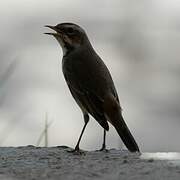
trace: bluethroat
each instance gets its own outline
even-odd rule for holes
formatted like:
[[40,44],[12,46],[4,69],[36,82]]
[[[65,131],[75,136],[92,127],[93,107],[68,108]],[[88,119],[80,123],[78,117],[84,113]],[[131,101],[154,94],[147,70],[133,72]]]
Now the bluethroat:
[[135,140],[125,122],[122,116],[121,108],[117,92],[113,81],[110,73],[108,69],[102,60],[95,51],[92,46],[89,40],[85,31],[80,26],[73,23],[62,23],[55,26],[46,25],[45,26],[55,31],[46,34],[54,36],[59,43],[63,51],[62,66],[63,73],[68,86],[71,93],[73,97],[79,106],[83,114],[85,124],[84,125],[74,151],[80,151],[79,146],[82,136],[87,125],[89,121],[89,114],[101,125],[104,130],[103,139],[103,144],[101,150],[105,150],[106,146],[106,133],[109,129],[108,122],[112,124],[121,138],[128,150],[132,152],[139,152],[138,146]]

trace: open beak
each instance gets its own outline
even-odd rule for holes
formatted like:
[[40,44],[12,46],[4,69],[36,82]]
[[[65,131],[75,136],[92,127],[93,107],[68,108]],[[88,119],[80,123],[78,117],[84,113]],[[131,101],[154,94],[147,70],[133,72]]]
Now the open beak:
[[58,29],[54,26],[46,25],[44,26],[47,27],[55,31],[56,31],[56,32],[44,33],[44,34],[56,36],[62,34],[58,31],[56,30]]

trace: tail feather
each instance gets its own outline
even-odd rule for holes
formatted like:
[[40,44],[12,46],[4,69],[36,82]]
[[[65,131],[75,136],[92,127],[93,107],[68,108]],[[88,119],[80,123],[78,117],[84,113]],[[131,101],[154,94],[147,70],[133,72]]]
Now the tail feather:
[[121,138],[124,144],[125,144],[129,151],[134,152],[138,152],[140,151],[138,146],[135,140],[126,124],[122,116],[121,112],[121,108],[119,104],[116,99],[112,96],[107,96],[104,102],[104,107],[105,115],[107,116],[107,120],[113,125]]
[[115,120],[113,123],[113,125],[121,138],[124,144],[125,144],[129,151],[134,152],[140,152],[139,148],[135,140],[126,124],[122,116],[122,114],[120,118],[120,119]]

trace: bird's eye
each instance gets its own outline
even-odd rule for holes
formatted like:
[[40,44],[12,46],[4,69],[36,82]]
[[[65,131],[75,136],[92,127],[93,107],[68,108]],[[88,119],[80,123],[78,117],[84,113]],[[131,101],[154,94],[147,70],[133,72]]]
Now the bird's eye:
[[67,32],[69,33],[73,33],[74,32],[73,28],[69,27],[68,29],[67,27]]

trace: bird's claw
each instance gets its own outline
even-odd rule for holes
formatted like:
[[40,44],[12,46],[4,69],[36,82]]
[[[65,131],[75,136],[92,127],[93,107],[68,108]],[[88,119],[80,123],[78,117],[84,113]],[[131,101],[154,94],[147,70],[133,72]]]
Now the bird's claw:
[[72,153],[76,155],[84,155],[85,153],[86,152],[79,149],[80,148],[76,148],[72,150],[67,150],[68,153]]
[[104,152],[108,152],[109,150],[105,148],[107,147],[103,144],[101,149],[100,149],[96,151]]

